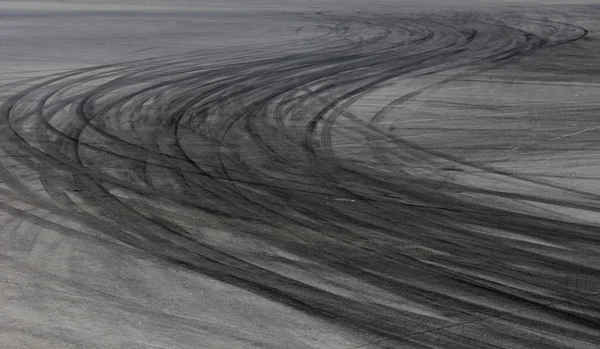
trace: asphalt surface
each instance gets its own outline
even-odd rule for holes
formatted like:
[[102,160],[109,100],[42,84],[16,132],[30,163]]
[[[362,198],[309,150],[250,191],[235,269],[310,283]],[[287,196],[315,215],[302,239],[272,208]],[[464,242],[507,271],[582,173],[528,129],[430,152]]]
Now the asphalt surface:
[[53,2],[0,1],[1,78],[0,97],[0,343],[2,348],[516,348],[598,348],[600,341],[600,64],[599,7],[592,4],[496,4],[480,2],[410,4],[380,1],[369,4],[308,1],[301,3],[201,3],[179,0],[168,6],[158,1],[114,3],[95,1]]

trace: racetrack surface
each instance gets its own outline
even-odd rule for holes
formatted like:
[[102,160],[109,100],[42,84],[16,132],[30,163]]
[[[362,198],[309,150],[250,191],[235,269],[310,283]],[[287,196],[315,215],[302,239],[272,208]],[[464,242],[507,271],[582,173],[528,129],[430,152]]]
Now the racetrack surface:
[[[58,34],[43,40],[49,51],[36,56],[27,53],[2,63],[6,78],[0,90],[1,143],[0,208],[3,213],[0,284],[0,340],[16,348],[596,348],[600,342],[600,230],[599,142],[600,44],[596,23],[600,8],[589,5],[542,7],[492,6],[472,9],[392,4],[298,9],[172,9],[157,7],[71,7],[53,4],[46,11],[6,2],[6,28],[38,18],[67,37],[98,25],[112,36],[89,29],[98,42],[116,42],[116,47],[101,50],[90,38],[64,40],[64,53],[51,42],[61,40]],[[135,28],[137,38],[117,41],[123,28]],[[21,59],[30,69],[10,69]],[[24,49],[17,35],[13,53]],[[161,22],[165,30],[145,34]],[[108,55],[95,61],[94,49]],[[34,69],[46,60],[56,66]]]

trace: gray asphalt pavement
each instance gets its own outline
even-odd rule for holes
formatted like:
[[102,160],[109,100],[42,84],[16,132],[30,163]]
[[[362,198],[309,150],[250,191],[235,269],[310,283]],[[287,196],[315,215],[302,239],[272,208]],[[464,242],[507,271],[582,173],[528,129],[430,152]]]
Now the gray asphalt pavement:
[[303,2],[115,1],[0,1],[0,224],[0,348],[439,348],[443,349],[528,348],[598,348],[600,343],[600,46],[599,7],[591,2],[501,3],[492,1],[430,2],[377,1],[368,3],[307,0]]

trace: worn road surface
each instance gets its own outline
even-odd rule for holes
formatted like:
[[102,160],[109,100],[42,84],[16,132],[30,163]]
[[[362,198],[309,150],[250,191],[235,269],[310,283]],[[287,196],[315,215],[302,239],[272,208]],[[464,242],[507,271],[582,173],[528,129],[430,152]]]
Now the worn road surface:
[[299,1],[131,1],[70,0],[66,1],[0,1],[0,348],[178,348],[477,349],[600,348],[600,5],[554,1],[513,4],[496,1]]

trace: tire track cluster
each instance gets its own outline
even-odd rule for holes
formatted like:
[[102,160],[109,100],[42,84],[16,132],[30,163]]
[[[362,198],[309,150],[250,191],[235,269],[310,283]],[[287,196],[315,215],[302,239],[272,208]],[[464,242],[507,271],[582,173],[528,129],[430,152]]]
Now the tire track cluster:
[[[477,164],[419,146],[377,127],[388,111],[430,89],[440,89],[455,79],[506,64],[537,51],[583,38],[588,31],[575,25],[501,15],[443,13],[410,15],[321,15],[310,19],[315,36],[282,43],[212,53],[198,52],[76,70],[5,87],[1,112],[5,152],[27,172],[39,175],[45,194],[41,193],[9,166],[3,169],[3,180],[27,202],[48,208],[107,233],[111,237],[163,259],[357,329],[377,339],[372,347],[457,348],[509,347],[515,343],[559,349],[566,342],[589,348],[600,340],[600,303],[591,295],[600,290],[582,290],[569,281],[575,271],[590,285],[598,285],[597,247],[600,228],[524,210],[516,201],[541,203],[599,212],[597,196]],[[394,79],[429,75],[445,71],[453,73],[446,80],[401,96],[370,118],[348,112],[348,108],[362,97]],[[209,241],[199,225],[226,227],[245,239],[256,240],[295,256],[254,255]],[[507,183],[514,189],[505,191],[450,181],[437,173],[447,167],[479,170],[486,183]],[[574,259],[574,247],[589,246]]]

